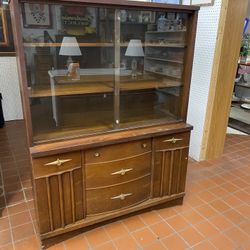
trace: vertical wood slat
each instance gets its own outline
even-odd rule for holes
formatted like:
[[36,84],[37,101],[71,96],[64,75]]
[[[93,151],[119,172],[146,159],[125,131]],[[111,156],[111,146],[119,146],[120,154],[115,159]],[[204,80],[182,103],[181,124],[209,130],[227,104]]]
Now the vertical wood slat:
[[165,165],[166,159],[166,152],[162,152],[162,161],[161,176],[161,183],[160,192],[160,196],[163,196],[164,188],[164,179],[165,171],[165,167],[166,163]]
[[63,197],[62,181],[62,176],[60,175],[58,175],[59,191],[60,201],[60,205],[61,221],[61,226],[63,227],[65,226],[64,213]]
[[172,178],[173,173],[174,157],[174,152],[176,151],[172,150],[170,154],[171,154],[170,159],[170,166],[169,166],[170,168],[168,180],[169,180],[168,187],[168,195],[171,195],[172,179],[173,177]]
[[53,221],[52,211],[51,202],[50,186],[49,183],[49,177],[46,177],[46,181],[47,193],[48,204],[49,210],[49,214],[50,228],[52,232],[54,230]]
[[180,181],[181,177],[182,169],[182,160],[183,160],[182,158],[183,150],[180,150],[179,158],[178,165],[178,171],[177,186],[177,190],[175,191],[179,192]]
[[71,208],[72,212],[72,222],[75,223],[75,206],[74,191],[73,178],[73,174],[71,170],[70,172],[70,180],[71,196],[71,204],[72,210]]

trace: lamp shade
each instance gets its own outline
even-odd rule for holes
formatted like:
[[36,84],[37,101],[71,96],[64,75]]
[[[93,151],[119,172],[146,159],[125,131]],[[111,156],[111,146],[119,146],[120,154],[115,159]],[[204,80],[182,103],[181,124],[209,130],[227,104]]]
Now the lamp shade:
[[131,39],[128,46],[126,51],[125,56],[138,57],[144,57],[144,53],[141,40]]
[[60,48],[59,55],[68,56],[81,56],[82,54],[78,43],[76,38],[74,37],[64,37]]

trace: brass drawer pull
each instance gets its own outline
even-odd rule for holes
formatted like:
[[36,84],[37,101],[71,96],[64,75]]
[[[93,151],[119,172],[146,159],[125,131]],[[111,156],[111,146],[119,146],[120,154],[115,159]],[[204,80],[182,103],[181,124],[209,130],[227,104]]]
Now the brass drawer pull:
[[43,165],[48,166],[54,166],[52,165],[60,166],[67,162],[72,161],[72,159],[67,159],[63,160],[57,159],[57,160]]
[[100,153],[97,152],[93,155],[96,157],[100,157]]
[[178,141],[182,141],[183,139],[174,138],[174,137],[171,139],[165,140],[162,142],[170,142],[174,144]]
[[133,170],[133,168],[129,168],[131,169],[122,169],[119,171],[111,173],[111,175],[120,175],[124,176],[127,172],[129,172]]
[[134,194],[131,193],[126,193],[128,194],[120,194],[119,196],[111,197],[111,200],[117,200],[118,199],[123,200],[127,199],[125,198]]
[[143,148],[147,148],[147,144],[145,143],[143,143],[142,146]]

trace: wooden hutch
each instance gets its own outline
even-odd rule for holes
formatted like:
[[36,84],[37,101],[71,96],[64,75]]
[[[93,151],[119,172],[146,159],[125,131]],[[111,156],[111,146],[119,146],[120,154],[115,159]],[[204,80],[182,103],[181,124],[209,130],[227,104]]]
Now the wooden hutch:
[[37,215],[41,240],[45,241],[69,232],[161,204],[181,204],[184,196],[191,126],[185,123],[186,121],[194,48],[198,11],[199,7],[116,0],[68,0],[54,1],[10,0],[17,54],[21,91],[32,165],[33,183]]

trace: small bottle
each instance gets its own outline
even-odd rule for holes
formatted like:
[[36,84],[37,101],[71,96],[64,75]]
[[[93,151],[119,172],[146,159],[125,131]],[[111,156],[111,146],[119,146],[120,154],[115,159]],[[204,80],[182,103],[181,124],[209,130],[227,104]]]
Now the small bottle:
[[162,32],[167,31],[167,21],[168,21],[163,14],[158,20],[157,25],[157,31]]

